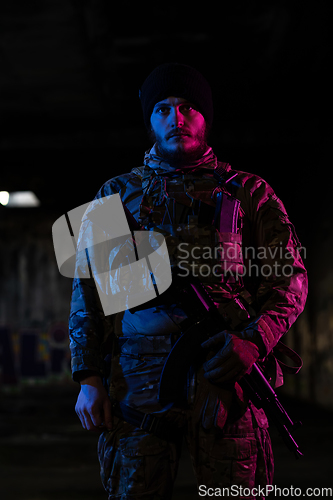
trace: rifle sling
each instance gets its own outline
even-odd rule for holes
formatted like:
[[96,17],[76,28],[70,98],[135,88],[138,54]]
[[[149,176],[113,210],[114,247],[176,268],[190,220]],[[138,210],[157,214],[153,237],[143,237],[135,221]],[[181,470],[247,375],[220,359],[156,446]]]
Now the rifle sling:
[[[303,361],[301,357],[293,350],[289,347],[280,341],[279,340],[277,344],[272,351],[276,358],[276,360],[280,366],[283,372],[289,374],[297,374],[303,366]],[[277,352],[283,354],[294,362],[295,366],[291,366],[284,363],[277,358],[276,355]]]

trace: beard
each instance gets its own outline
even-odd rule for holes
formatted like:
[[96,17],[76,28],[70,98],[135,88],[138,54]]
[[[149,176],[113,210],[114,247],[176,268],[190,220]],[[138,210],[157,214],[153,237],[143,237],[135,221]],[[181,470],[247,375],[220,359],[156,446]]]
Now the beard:
[[149,132],[149,137],[152,142],[156,144],[156,150],[157,154],[172,166],[176,168],[181,166],[185,166],[194,162],[201,158],[208,148],[207,141],[209,133],[209,128],[206,123],[204,128],[200,130],[196,136],[194,136],[196,140],[196,145],[185,149],[180,143],[178,148],[168,148],[165,144],[166,142],[164,138],[156,135],[152,128]]

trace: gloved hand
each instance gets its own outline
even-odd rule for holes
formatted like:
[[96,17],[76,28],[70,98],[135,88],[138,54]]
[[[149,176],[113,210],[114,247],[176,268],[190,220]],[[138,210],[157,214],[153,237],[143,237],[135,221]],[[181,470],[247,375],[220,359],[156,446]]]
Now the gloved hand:
[[240,338],[232,332],[224,331],[218,333],[203,343],[202,347],[211,351],[215,352],[212,358],[205,362],[203,366],[205,373],[204,377],[214,384],[220,384],[239,380],[244,374],[249,372],[252,366],[259,359],[259,349],[253,342]]
[[234,391],[234,384],[226,384],[222,387],[211,383],[204,377],[204,371],[201,367],[197,374],[197,385],[193,411],[193,417],[198,419],[206,430],[216,427],[223,429],[232,403]]

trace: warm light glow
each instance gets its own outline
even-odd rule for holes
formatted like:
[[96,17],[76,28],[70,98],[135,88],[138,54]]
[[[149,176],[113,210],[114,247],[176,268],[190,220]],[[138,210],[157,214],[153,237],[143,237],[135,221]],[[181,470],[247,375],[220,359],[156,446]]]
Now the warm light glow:
[[0,191],[0,204],[4,205],[4,206],[8,204],[9,198],[10,196],[8,192],[6,191]]

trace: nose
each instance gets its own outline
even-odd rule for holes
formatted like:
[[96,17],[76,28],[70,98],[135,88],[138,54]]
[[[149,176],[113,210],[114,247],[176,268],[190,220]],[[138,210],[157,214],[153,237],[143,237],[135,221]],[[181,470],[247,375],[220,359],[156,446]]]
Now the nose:
[[172,113],[170,113],[171,123],[172,128],[179,128],[183,127],[184,123],[184,117],[179,108],[178,107],[174,107],[173,109],[172,107]]

